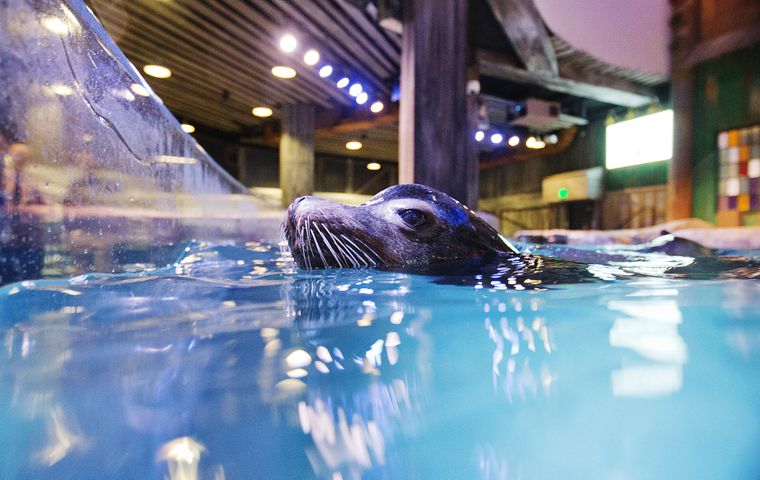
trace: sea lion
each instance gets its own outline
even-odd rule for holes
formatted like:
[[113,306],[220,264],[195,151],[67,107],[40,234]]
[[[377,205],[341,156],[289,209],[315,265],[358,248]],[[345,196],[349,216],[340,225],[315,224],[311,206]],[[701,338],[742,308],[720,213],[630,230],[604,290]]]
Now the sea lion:
[[298,266],[305,269],[374,267],[384,269],[413,269],[457,261],[483,259],[487,257],[517,255],[516,249],[503,239],[496,230],[467,207],[445,193],[424,185],[404,184],[386,188],[361,206],[349,206],[314,197],[300,197],[289,207],[284,224],[285,234],[293,256]]
[[534,253],[521,252],[486,222],[465,206],[445,193],[424,185],[406,184],[387,188],[361,206],[349,206],[314,197],[300,197],[289,207],[283,228],[295,262],[301,269],[352,268],[368,267],[427,274],[438,277],[437,283],[471,285],[490,288],[533,289],[555,284],[632,278],[639,275],[679,278],[758,278],[760,264],[752,259],[719,255],[695,243],[665,235],[647,244],[606,251],[552,246],[524,246]]

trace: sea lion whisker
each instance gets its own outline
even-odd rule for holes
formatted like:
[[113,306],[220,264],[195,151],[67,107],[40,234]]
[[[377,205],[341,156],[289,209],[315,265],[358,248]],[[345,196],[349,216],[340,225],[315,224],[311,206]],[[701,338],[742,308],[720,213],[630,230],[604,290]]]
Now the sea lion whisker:
[[339,267],[342,268],[343,266],[339,256],[336,253],[331,244],[322,232],[319,227],[319,223],[315,222],[315,228],[324,241],[327,248],[332,253],[333,257],[337,262]]
[[359,252],[355,250],[345,241],[345,236],[341,235],[342,239],[340,241],[355,260],[355,264],[358,269],[360,267],[359,262],[361,262],[365,267],[369,265]]
[[[347,237],[341,233],[340,236],[347,242],[352,246],[345,245],[352,250],[365,266],[376,265],[376,262],[373,260],[355,244]],[[365,258],[370,262],[368,264]],[[353,246],[353,248],[350,247]]]
[[313,256],[313,250],[311,244],[309,233],[308,224],[308,218],[302,222],[301,247],[302,253],[308,269],[311,270],[312,266],[311,260]]
[[323,224],[323,226],[328,233],[332,238],[337,248],[339,248],[343,254],[345,259],[348,261],[356,268],[360,267],[359,263],[350,250],[347,245],[334,234],[331,232],[327,226]]
[[352,248],[348,246],[346,242],[337,237],[335,239],[346,249],[346,253],[351,256],[351,261],[357,269],[362,266],[358,263],[361,262],[366,266],[367,264],[361,257],[358,253],[354,252]]
[[343,234],[341,234],[342,237],[355,248],[357,252],[361,253],[370,263],[368,265],[365,261],[365,265],[369,266],[370,265],[374,266],[377,265],[377,262],[371,258],[369,254],[368,254],[354,243],[351,239],[347,237]]
[[329,267],[329,266],[324,256],[320,245],[312,228],[310,223],[310,227],[309,231],[314,241],[314,245],[317,250],[325,268]]
[[362,240],[357,238],[356,240],[363,245],[373,254],[378,258],[378,260],[382,261],[382,257],[373,249],[369,246],[363,241]]

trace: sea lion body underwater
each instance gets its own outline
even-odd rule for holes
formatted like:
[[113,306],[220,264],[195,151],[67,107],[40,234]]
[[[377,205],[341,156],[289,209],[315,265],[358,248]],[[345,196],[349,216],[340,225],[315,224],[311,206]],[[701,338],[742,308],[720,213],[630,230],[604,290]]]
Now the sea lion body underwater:
[[[434,275],[445,283],[491,286],[506,285],[510,288],[535,288],[549,284],[600,281],[588,266],[592,264],[602,264],[622,259],[617,256],[596,252],[569,252],[550,256],[521,253],[486,222],[464,205],[446,194],[425,185],[404,184],[387,188],[362,205],[349,206],[315,197],[300,197],[289,206],[283,228],[295,262],[301,269],[348,268],[368,267]],[[689,252],[704,254],[698,244],[684,245],[679,241],[673,243],[653,242],[651,246],[636,248],[631,254],[671,254],[669,246],[677,246],[678,254]],[[738,266],[747,267],[746,259],[725,262],[716,255],[710,263],[710,275],[717,276]],[[757,267],[757,262],[750,262],[753,272]],[[679,269],[673,268],[672,273],[679,276]]]

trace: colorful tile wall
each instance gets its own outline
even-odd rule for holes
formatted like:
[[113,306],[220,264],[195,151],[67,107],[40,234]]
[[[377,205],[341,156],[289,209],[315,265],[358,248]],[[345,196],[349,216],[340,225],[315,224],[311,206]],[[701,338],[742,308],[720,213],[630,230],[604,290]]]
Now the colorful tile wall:
[[736,210],[740,212],[745,212],[753,210],[760,210],[760,125],[719,132],[717,139],[717,143],[719,159],[719,181],[718,210]]

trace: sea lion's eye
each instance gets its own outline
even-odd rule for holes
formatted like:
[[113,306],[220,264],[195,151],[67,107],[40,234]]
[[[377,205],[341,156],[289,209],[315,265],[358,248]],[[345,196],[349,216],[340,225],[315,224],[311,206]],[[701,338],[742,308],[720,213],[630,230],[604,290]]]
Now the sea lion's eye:
[[425,223],[426,219],[425,215],[420,210],[412,209],[404,209],[406,210],[401,210],[397,213],[405,223],[410,226],[417,228],[421,226]]

